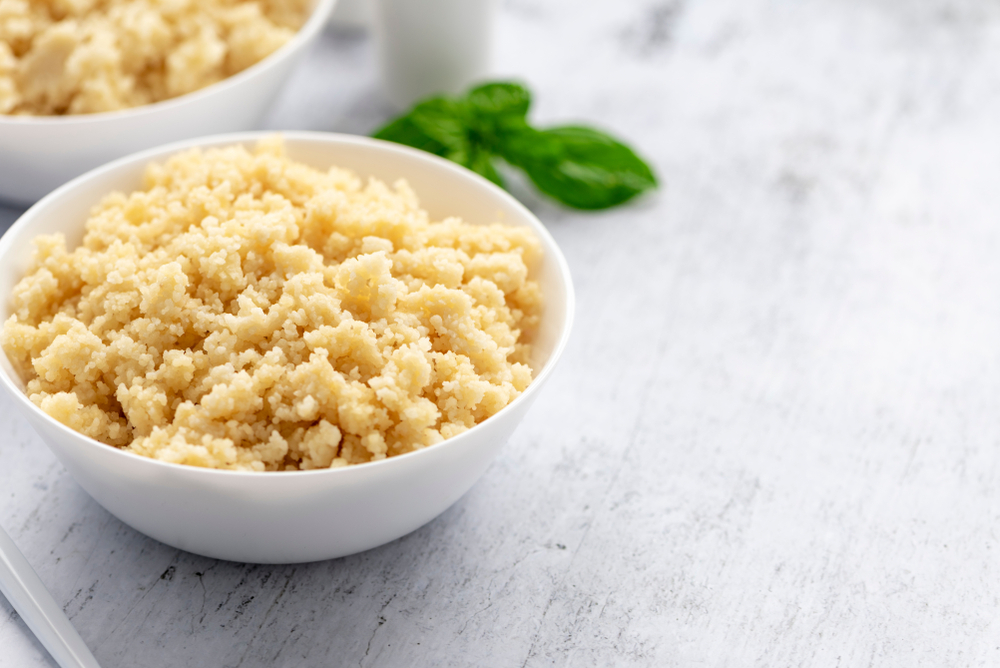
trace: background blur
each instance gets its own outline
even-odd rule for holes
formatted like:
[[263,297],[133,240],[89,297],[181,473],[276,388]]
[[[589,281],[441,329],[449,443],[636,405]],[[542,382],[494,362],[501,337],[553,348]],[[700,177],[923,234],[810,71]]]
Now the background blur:
[[[1000,308],[1000,3],[993,0],[502,0],[496,27],[496,73],[525,81],[536,94],[532,118],[541,125],[582,120],[617,134],[650,160],[665,186],[655,195],[606,213],[581,214],[554,206],[517,182],[514,191],[541,217],[565,251],[576,281],[578,311],[573,340],[550,384],[494,465],[466,497],[431,524],[390,545],[345,559],[301,566],[263,567],[218,562],[182,553],[145,538],[106,514],[77,487],[9,405],[0,401],[0,518],[105,666],[693,666],[984,666],[1000,664],[1000,484]],[[394,113],[380,91],[372,41],[362,32],[330,29],[277,101],[266,126],[368,134]],[[46,666],[48,660],[4,601],[0,603],[0,666]],[[1,209],[0,228],[18,213]]]

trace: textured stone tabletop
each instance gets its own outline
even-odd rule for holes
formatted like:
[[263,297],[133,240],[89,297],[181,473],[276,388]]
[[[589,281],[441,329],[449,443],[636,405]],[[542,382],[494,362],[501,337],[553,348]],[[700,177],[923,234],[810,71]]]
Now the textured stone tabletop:
[[[495,463],[466,497],[427,526],[389,545],[348,558],[299,566],[253,566],[199,558],[148,539],[107,514],[74,483],[7,400],[0,399],[0,519],[106,668],[328,666],[991,666],[1000,664],[1000,97],[1000,5],[974,0],[675,0],[505,0],[498,25],[498,70],[527,81],[536,92],[535,118],[542,123],[585,120],[616,132],[648,156],[667,186],[656,195],[610,213],[576,214],[517,190],[559,241],[574,273],[579,306],[574,335],[557,372]],[[368,133],[391,114],[379,91],[371,44],[365,37],[328,32],[276,104],[267,126]],[[53,665],[9,606],[0,600],[0,668]],[[0,228],[18,212],[2,210]]]

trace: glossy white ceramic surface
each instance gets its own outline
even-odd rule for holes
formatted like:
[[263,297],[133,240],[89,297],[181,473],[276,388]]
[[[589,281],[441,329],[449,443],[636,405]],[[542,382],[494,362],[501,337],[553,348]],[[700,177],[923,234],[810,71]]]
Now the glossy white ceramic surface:
[[290,42],[260,62],[225,80],[184,96],[132,109],[106,113],[51,117],[0,116],[0,200],[25,204],[33,202],[72,178],[112,160],[141,150],[192,137],[254,129],[292,70],[327,22],[336,0],[314,0],[314,10],[308,21]]
[[[555,242],[535,216],[503,190],[475,174],[438,157],[412,149],[367,138],[319,133],[284,133],[290,157],[320,168],[336,164],[390,182],[405,177],[433,218],[456,215],[476,224],[496,221],[533,228],[544,246],[544,259],[534,271],[547,303],[534,344],[535,380],[521,396],[496,415],[463,434],[421,451],[355,467],[322,471],[275,473],[237,473],[167,464],[117,450],[76,433],[42,413],[26,396],[5,355],[0,352],[0,385],[20,405],[26,418],[82,487],[104,507],[132,527],[170,545],[212,557],[246,562],[287,563],[327,559],[372,548],[411,532],[444,511],[474,484],[516,427],[552,371],[568,339],[574,308],[573,290],[567,264]],[[135,189],[145,165],[187,147],[244,143],[250,146],[262,133],[248,133],[183,142],[133,155],[93,171],[58,189],[26,212],[0,240],[0,322],[10,313],[9,294],[26,269],[31,253],[31,239],[42,233],[63,232],[71,246],[79,242],[88,208],[110,191]]]

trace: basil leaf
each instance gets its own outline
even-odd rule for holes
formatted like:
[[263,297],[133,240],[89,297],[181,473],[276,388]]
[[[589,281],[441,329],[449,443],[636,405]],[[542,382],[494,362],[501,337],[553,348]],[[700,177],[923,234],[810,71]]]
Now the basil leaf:
[[505,132],[504,128],[509,125],[520,126],[527,124],[525,118],[531,101],[530,94],[524,87],[514,83],[498,82],[483,85],[473,89],[468,94],[466,99],[469,116],[468,120],[470,141],[493,154],[499,153],[500,135]]
[[407,114],[393,121],[375,133],[374,137],[403,144],[433,153],[461,163],[467,160],[467,156],[471,153],[466,119],[468,114],[464,104],[448,98],[436,97],[421,102]]
[[377,131],[372,136],[376,138],[401,144],[429,152],[443,157],[448,151],[444,145],[430,137],[416,125],[408,114],[391,122]]
[[506,187],[503,181],[493,164],[492,154],[485,150],[480,149],[474,151],[468,163],[463,165],[486,178],[502,188]]
[[419,104],[408,114],[415,126],[427,136],[444,146],[448,151],[463,154],[469,152],[468,120],[468,114],[466,105],[459,101],[443,97],[427,99]]
[[657,181],[651,169],[630,148],[599,131],[577,126],[568,126],[539,131],[526,126],[510,130],[501,136],[501,154],[510,163],[525,170],[531,180],[543,192],[572,207],[590,210],[603,209],[618,205],[645,191],[656,187]]
[[482,85],[469,91],[466,98],[468,105],[474,114],[492,121],[504,117],[525,118],[531,103],[531,96],[529,91],[519,84],[508,82],[495,82]]
[[475,172],[503,187],[503,181],[493,165],[491,152],[476,139],[476,134],[469,126],[468,108],[458,101],[442,98],[433,98],[420,103],[409,113],[393,121],[375,133],[374,137],[410,146],[442,156]]
[[375,133],[375,137],[404,144],[439,155],[471,169],[502,187],[504,183],[494,167],[493,156],[499,156],[524,171],[540,190],[566,205],[582,209],[602,209],[618,205],[658,185],[654,173],[630,148],[604,133],[586,127],[568,126],[539,131],[529,126],[526,116],[531,104],[531,94],[525,87],[513,82],[493,82],[473,88],[463,98],[435,97],[420,102],[407,114],[393,121]]

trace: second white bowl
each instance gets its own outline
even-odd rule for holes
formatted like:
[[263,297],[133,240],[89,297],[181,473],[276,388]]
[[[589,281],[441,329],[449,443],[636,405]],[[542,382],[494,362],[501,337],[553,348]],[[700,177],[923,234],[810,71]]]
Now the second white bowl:
[[291,41],[266,58],[240,73],[193,93],[153,104],[115,112],[66,116],[34,117],[0,115],[0,200],[25,204],[33,202],[74,177],[117,158],[148,148],[192,137],[254,129],[293,68],[325,25],[336,0],[314,0],[312,15]]

